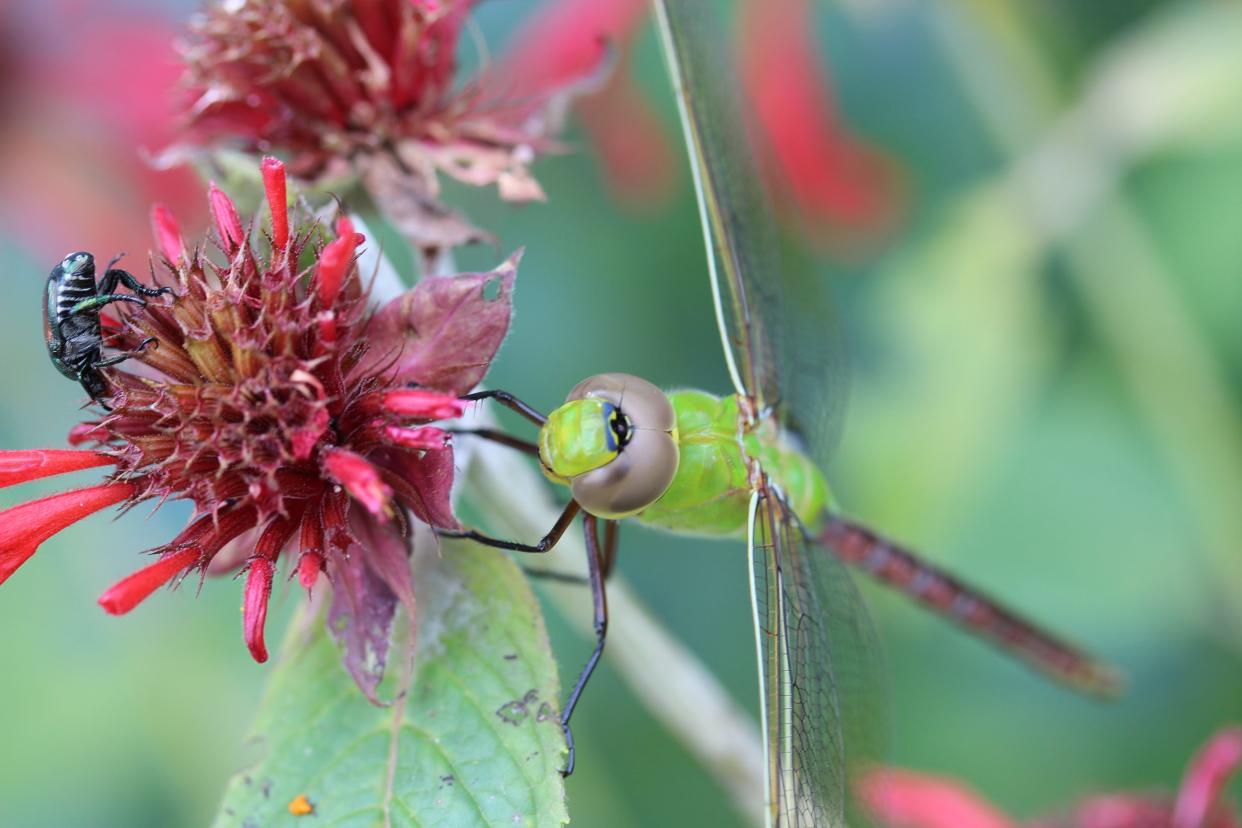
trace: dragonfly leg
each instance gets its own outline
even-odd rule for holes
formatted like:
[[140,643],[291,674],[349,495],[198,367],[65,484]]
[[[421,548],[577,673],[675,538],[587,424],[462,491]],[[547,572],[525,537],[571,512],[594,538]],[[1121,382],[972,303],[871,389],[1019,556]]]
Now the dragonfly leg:
[[[614,520],[605,523],[605,533],[604,550],[602,560],[602,575],[606,582],[610,578],[616,558],[616,551],[619,522]],[[575,574],[548,570],[532,569],[523,567],[523,571],[530,577],[538,579],[571,584],[578,586],[590,586],[590,577]]]
[[487,399],[492,399],[519,414],[538,426],[543,426],[547,419],[546,416],[508,392],[500,390],[486,390],[464,395],[460,399],[467,401],[475,401]]
[[[562,728],[568,747],[567,765],[561,774],[567,777],[573,773],[575,766],[575,746],[570,725],[570,720],[585,687],[602,657],[605,644],[608,622],[608,612],[603,570],[604,556],[600,551],[597,530],[597,517],[587,514],[584,519],[584,525],[589,575],[592,591],[594,611],[594,629],[596,636],[596,646],[579,675],[562,712]],[[609,533],[607,523],[605,533],[615,541],[616,533]]]
[[458,531],[437,529],[437,534],[442,537],[469,539],[490,547],[527,553],[545,553],[555,546],[579,512],[581,508],[576,501],[571,500],[551,530],[536,544],[526,544],[494,538],[473,530],[464,530]]
[[539,456],[539,448],[535,443],[515,437],[497,429],[484,428],[480,429],[453,429],[452,434],[464,434],[471,435],[519,450],[533,456]]

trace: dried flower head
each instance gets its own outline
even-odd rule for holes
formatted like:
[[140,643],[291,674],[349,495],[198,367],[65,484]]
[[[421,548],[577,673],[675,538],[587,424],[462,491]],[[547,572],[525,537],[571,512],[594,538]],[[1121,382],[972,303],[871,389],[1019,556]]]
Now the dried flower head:
[[323,573],[334,587],[327,621],[357,682],[372,700],[386,660],[390,628],[399,603],[413,619],[413,593],[408,562],[411,517],[436,527],[457,527],[449,499],[454,457],[447,433],[427,423],[461,413],[458,397],[477,384],[507,331],[517,255],[493,272],[427,279],[372,314],[355,256],[364,240],[345,217],[337,223],[335,239],[325,242],[321,230],[289,221],[282,163],[268,158],[262,168],[272,219],[270,241],[258,250],[231,200],[213,185],[208,196],[222,263],[185,245],[172,213],[157,206],[153,216],[159,252],[152,279],[174,295],[150,300],[145,308],[125,305],[104,320],[107,346],[138,353],[129,363],[107,372],[111,411],[72,430],[70,442],[93,450],[0,451],[0,486],[96,466],[115,465],[107,482],[0,511],[0,583],[7,579],[48,538],[71,523],[110,505],[185,499],[195,504],[193,519],[175,539],[153,551],[157,560],[108,589],[99,601],[110,614],[126,613],[165,583],[178,583],[192,573],[245,568],[243,621],[245,641],[256,661],[265,661],[264,625],[268,598],[281,557],[309,591]]
[[553,115],[576,85],[563,83],[508,101],[505,87],[485,88],[476,82],[455,86],[457,45],[470,9],[470,0],[230,0],[210,3],[192,25],[191,37],[184,51],[191,102],[188,111],[192,135],[202,142],[229,140],[251,150],[286,153],[292,174],[310,179],[330,172],[356,171],[383,210],[422,249],[438,249],[487,238],[439,202],[438,172],[476,186],[496,184],[503,199],[519,201],[543,198],[543,192],[527,169],[536,152],[551,148],[549,133],[560,125]]

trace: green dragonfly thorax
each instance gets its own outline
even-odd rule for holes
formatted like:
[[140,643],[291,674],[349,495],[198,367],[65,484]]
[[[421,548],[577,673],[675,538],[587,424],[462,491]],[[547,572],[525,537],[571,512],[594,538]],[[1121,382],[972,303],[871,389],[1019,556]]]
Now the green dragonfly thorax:
[[[755,487],[750,477],[753,460],[786,495],[795,512],[807,526],[813,528],[830,499],[827,484],[813,462],[790,441],[771,420],[764,420],[742,433],[737,396],[719,397],[702,391],[684,390],[667,394],[677,421],[669,436],[676,444],[676,471],[650,497],[630,510],[600,512],[585,501],[582,507],[605,518],[632,515],[647,524],[674,531],[708,535],[738,535],[746,528],[749,499]],[[551,413],[539,434],[540,457],[546,474],[556,482],[580,488],[588,473],[607,468],[618,477],[639,471],[630,467],[627,445],[617,439],[616,419],[628,417],[623,410],[600,398],[590,397],[569,401]]]
[[746,527],[749,500],[754,489],[750,476],[750,458],[785,492],[793,509],[808,527],[813,527],[830,500],[827,483],[812,461],[787,439],[772,420],[764,420],[743,435],[740,425],[737,396],[719,397],[702,391],[684,390],[668,394],[676,412],[680,461],[675,478],[662,497],[635,517],[644,523],[674,531],[708,535],[741,535]]

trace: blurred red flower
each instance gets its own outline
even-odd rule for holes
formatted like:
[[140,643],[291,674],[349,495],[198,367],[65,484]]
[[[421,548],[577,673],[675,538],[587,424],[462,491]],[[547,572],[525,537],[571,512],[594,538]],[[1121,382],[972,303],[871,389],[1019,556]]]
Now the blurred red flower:
[[1242,761],[1242,728],[1230,727],[1217,732],[1192,760],[1175,797],[1146,793],[1121,793],[1094,796],[1084,800],[1064,814],[1024,822],[1008,817],[956,780],[887,768],[865,775],[860,785],[861,796],[879,823],[890,828],[1044,828],[1242,828],[1237,811],[1231,802],[1220,800],[1220,793]]
[[478,384],[508,328],[517,255],[492,272],[426,279],[372,314],[354,256],[363,239],[343,217],[333,240],[325,242],[318,228],[289,221],[283,164],[268,158],[262,168],[272,219],[268,246],[257,249],[231,200],[212,185],[209,202],[222,263],[186,246],[171,211],[158,206],[153,215],[157,241],[155,282],[172,289],[172,299],[151,298],[145,306],[125,304],[104,319],[105,345],[132,354],[127,366],[104,374],[111,410],[72,429],[71,445],[94,444],[94,450],[0,451],[0,487],[95,466],[115,465],[106,482],[0,511],[0,583],[13,574],[49,537],[74,522],[111,505],[186,499],[196,507],[190,523],[174,540],[152,551],[158,560],[106,590],[99,603],[111,614],[127,613],[163,584],[180,582],[192,573],[246,568],[242,631],[255,660],[267,660],[264,629],[268,598],[282,553],[298,554],[292,568],[309,591],[322,571],[334,585],[327,622],[357,683],[372,700],[386,661],[391,626],[399,604],[413,623],[414,594],[408,562],[412,517],[435,527],[457,528],[449,498],[454,469],[448,435],[426,423],[462,412],[457,397]]
[[0,203],[0,218],[10,235],[46,258],[76,247],[109,251],[140,248],[147,231],[147,204],[164,201],[195,222],[202,219],[197,178],[187,169],[160,171],[147,162],[144,151],[165,147],[175,134],[174,94],[179,76],[172,24],[149,11],[128,10],[92,0],[52,0],[36,4],[0,5],[0,190],[17,196]]
[[[754,138],[777,195],[815,241],[843,242],[849,234],[872,234],[886,229],[900,212],[901,198],[895,164],[881,153],[853,135],[837,113],[826,70],[814,42],[811,10],[807,0],[747,0],[739,4],[737,50],[743,90],[755,115]],[[632,59],[631,42],[650,7],[647,0],[547,0],[523,29],[495,72],[511,82],[519,94],[582,76],[611,44],[619,44],[626,64]],[[666,131],[634,84],[631,73],[622,66],[601,92],[574,104],[586,130],[599,150],[613,186],[628,200],[647,200],[668,191],[674,167]]]

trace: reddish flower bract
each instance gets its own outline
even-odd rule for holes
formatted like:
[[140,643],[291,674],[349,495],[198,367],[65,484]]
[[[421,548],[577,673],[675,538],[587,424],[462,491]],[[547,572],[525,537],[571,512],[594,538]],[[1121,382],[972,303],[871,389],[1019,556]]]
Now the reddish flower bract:
[[224,263],[186,247],[172,212],[158,206],[151,215],[159,252],[151,280],[173,289],[173,297],[150,300],[145,308],[125,304],[105,326],[106,346],[131,352],[149,338],[151,344],[122,366],[107,371],[112,410],[71,430],[72,445],[93,444],[94,450],[0,451],[0,486],[105,465],[116,466],[107,482],[0,511],[0,583],[31,557],[42,542],[73,522],[114,504],[186,499],[196,508],[188,527],[154,552],[159,559],[105,591],[99,602],[110,614],[126,614],[161,586],[198,572],[244,567],[243,631],[247,647],[258,662],[268,658],[263,635],[268,601],[281,555],[295,555],[291,568],[309,591],[323,572],[334,586],[328,626],[343,646],[345,665],[372,700],[386,660],[390,628],[399,603],[413,620],[414,593],[408,565],[410,516],[437,527],[457,528],[450,501],[454,457],[447,433],[426,423],[461,413],[459,397],[478,382],[506,333],[517,254],[494,272],[428,278],[372,315],[354,256],[363,240],[346,217],[338,221],[338,238],[325,241],[318,227],[295,226],[287,212],[283,164],[266,158],[262,170],[273,222],[266,253],[256,248],[232,201],[213,184],[208,201]]

